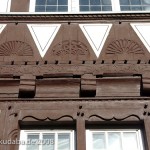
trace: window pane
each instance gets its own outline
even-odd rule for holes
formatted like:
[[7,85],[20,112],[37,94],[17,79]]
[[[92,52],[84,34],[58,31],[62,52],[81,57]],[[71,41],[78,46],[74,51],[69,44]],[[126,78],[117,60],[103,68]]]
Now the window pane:
[[129,5],[129,3],[130,5],[129,0],[120,0],[120,5]]
[[141,5],[141,1],[139,0],[131,0],[131,5]]
[[129,6],[121,6],[121,11],[130,11],[131,10]]
[[54,150],[54,134],[44,134],[43,137],[43,141],[42,150]]
[[150,4],[150,0],[142,0],[142,4]]
[[111,5],[111,0],[102,0],[102,5]]
[[99,6],[91,6],[90,9],[92,11],[101,11],[101,7]]
[[80,6],[80,11],[89,11],[89,6]]
[[58,0],[58,5],[68,5],[68,0]]
[[57,0],[47,0],[47,5],[57,5]]
[[112,7],[110,6],[102,6],[102,11],[112,11]]
[[47,6],[46,8],[46,12],[57,12],[57,6]]
[[136,11],[141,11],[142,9],[142,7],[138,6],[133,6],[132,5],[131,10]]
[[45,6],[36,6],[35,8],[35,12],[45,12]]
[[58,150],[70,150],[70,134],[58,134]]
[[106,146],[105,143],[106,145],[105,140],[105,134],[103,133],[94,133],[93,136],[93,150],[104,150]]
[[130,132],[128,133],[123,133],[123,143],[124,149],[131,150],[138,150],[137,140],[137,136],[135,132]]
[[80,5],[89,5],[89,0],[81,0],[79,1]]
[[114,132],[112,133],[108,133],[108,150],[121,150],[121,137],[120,133],[115,132],[117,133]]
[[100,0],[90,0],[90,5],[100,5]]
[[46,1],[47,0],[36,0],[36,5],[45,5]]
[[39,140],[39,135],[28,135],[27,138],[29,142],[29,144],[27,146],[27,150],[39,150],[39,145],[37,145],[37,143]]
[[58,6],[58,12],[67,12],[68,11],[68,7],[66,6]]
[[143,10],[148,11],[150,11],[150,6],[145,6],[144,5]]

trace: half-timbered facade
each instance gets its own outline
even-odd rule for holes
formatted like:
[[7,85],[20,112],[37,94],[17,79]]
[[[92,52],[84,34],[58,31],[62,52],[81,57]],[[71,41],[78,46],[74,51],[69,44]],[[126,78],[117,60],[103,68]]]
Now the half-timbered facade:
[[[149,0],[140,0],[135,4],[136,0],[132,1],[112,0],[103,1],[97,0],[93,1],[83,0],[79,1],[71,0],[53,1],[55,0],[1,0],[0,5],[0,106],[0,149],[3,150],[150,150],[150,15],[149,10],[150,4]],[[49,140],[49,144],[35,144],[36,141]],[[35,141],[27,145],[26,141]],[[24,142],[25,144],[19,143]]]

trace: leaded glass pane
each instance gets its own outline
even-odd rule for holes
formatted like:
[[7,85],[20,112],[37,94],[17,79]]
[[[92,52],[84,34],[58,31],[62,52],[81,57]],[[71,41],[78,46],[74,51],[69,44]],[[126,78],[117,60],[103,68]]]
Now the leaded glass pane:
[[45,5],[46,4],[46,0],[36,0],[36,5]]
[[150,11],[150,6],[143,6],[143,10],[148,11]]
[[93,133],[93,150],[104,150],[106,147],[105,134],[106,133]]
[[81,0],[79,1],[80,5],[89,5],[89,0]]
[[35,9],[36,12],[45,12],[45,6],[36,6]]
[[129,0],[120,0],[120,5],[129,5],[129,3],[130,5]]
[[102,5],[111,5],[111,0],[102,0]]
[[58,134],[58,150],[70,150],[70,134],[65,134],[61,133],[63,134]]
[[108,150],[122,150],[121,147],[121,137],[120,133],[114,132],[110,133],[108,133]]
[[57,5],[57,0],[47,0],[47,5]]
[[131,0],[131,5],[141,5],[141,0]]
[[121,10],[124,11],[130,11],[130,9],[131,11],[130,6],[121,6]]
[[89,6],[80,6],[80,11],[89,11]]
[[99,6],[91,6],[90,9],[92,11],[101,11],[101,7]]
[[90,5],[100,5],[100,0],[90,0]]
[[28,135],[27,137],[28,141],[27,150],[39,150],[39,144],[38,146],[39,139],[39,135],[37,135],[31,134],[33,135]]
[[44,134],[43,137],[42,141],[43,139],[43,144],[42,142],[43,146],[42,144],[42,150],[54,150],[54,146],[55,142],[54,140],[55,138],[54,134]]
[[102,11],[112,11],[112,7],[110,6],[102,6]]
[[140,6],[131,6],[131,10],[136,11],[142,11],[142,7]]
[[131,150],[138,150],[137,136],[135,132],[127,132],[123,133],[123,143],[124,149]]
[[46,12],[57,12],[57,6],[47,6],[46,8]]
[[58,0],[58,5],[68,5],[68,0]]
[[150,5],[150,0],[142,0],[142,4],[145,5]]
[[58,6],[58,12],[67,12],[68,11],[68,7],[66,6]]

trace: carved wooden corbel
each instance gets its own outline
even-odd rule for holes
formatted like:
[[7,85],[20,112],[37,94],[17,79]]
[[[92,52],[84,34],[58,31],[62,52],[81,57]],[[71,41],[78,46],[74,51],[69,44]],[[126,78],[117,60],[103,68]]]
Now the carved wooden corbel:
[[91,74],[85,74],[81,76],[81,87],[80,96],[83,97],[95,97],[96,93],[96,76],[94,76]]
[[28,74],[24,74],[26,75],[21,76],[20,80],[19,91],[19,97],[26,97],[24,98],[29,97],[34,97],[35,95],[35,76]]

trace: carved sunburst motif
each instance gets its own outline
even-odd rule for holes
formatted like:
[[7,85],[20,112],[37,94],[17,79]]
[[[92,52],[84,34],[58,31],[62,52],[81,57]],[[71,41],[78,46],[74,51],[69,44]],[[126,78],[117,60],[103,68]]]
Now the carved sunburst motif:
[[31,47],[31,46],[24,42],[20,41],[9,41],[7,42],[6,42],[0,45],[0,56],[8,56],[12,55],[25,56],[33,56],[33,51]]
[[89,51],[86,45],[79,41],[71,40],[73,41],[65,40],[67,41],[62,41],[62,42],[54,46],[52,50],[53,54],[57,56],[70,55],[68,54],[73,55],[88,55],[89,53]]
[[109,45],[106,50],[106,54],[118,54],[122,55],[127,54],[143,54],[144,56],[144,52],[141,46],[135,42],[131,40],[125,39],[119,39],[121,40],[117,40],[113,42],[110,44]]

